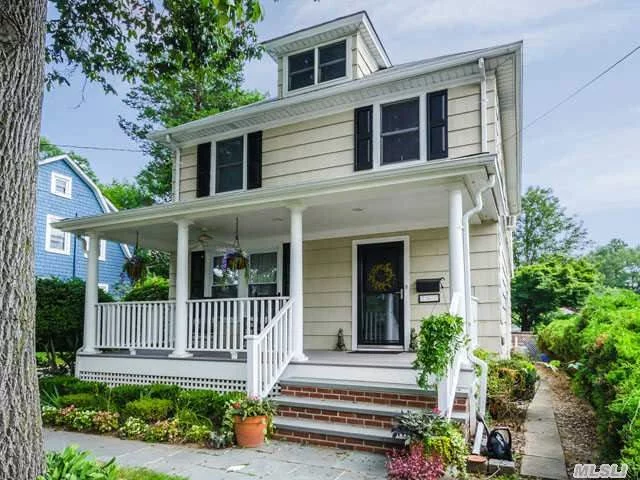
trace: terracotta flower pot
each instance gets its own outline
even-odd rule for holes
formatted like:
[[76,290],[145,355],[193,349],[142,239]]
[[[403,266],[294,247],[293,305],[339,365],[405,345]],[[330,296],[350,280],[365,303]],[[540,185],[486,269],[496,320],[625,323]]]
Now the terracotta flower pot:
[[243,447],[258,447],[263,445],[267,428],[267,417],[265,416],[248,417],[243,421],[239,415],[234,418],[234,428],[238,446]]

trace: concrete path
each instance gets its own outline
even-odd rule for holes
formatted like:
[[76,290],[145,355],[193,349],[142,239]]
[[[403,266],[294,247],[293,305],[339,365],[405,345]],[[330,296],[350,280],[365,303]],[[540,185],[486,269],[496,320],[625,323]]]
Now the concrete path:
[[553,410],[551,391],[547,382],[543,379],[538,390],[528,408],[525,424],[525,452],[522,459],[520,474],[523,476],[553,480],[567,480],[567,475],[564,454]]
[[72,444],[78,445],[81,450],[89,450],[97,459],[108,460],[115,456],[119,465],[146,467],[157,471],[184,476],[192,480],[245,479],[281,479],[294,478],[298,480],[365,480],[386,478],[385,460],[384,456],[361,452],[346,451],[274,441],[258,449],[226,449],[222,450],[200,449],[164,444],[155,444],[119,439],[112,437],[51,430],[47,429],[45,433],[45,447],[47,451],[59,451]]

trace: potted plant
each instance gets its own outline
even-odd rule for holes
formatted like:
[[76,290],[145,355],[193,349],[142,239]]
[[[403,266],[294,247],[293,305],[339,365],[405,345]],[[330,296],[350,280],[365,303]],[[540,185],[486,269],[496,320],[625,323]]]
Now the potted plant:
[[144,250],[139,248],[138,242],[138,238],[136,238],[136,243],[133,254],[124,262],[123,270],[128,276],[133,284],[145,278],[147,271],[149,260],[148,254]]
[[238,446],[243,447],[260,447],[264,442],[273,432],[273,418],[275,410],[272,404],[269,400],[252,397],[246,397],[246,398],[232,402],[229,406],[226,413],[226,423],[232,423]]
[[234,247],[226,250],[222,260],[222,264],[221,266],[223,271],[230,270],[243,270],[247,267],[248,263],[248,256],[247,252],[242,249],[238,247]]

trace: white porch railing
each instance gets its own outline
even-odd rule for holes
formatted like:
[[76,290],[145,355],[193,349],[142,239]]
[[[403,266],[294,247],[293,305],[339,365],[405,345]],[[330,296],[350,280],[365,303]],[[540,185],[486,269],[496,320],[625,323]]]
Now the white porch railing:
[[[447,372],[438,385],[438,409],[445,418],[450,419],[452,414],[462,362],[465,356],[466,349],[463,347],[458,349],[451,363]],[[459,292],[455,292],[452,296],[449,313],[452,315],[457,315],[462,316],[464,298]]]
[[287,301],[289,297],[253,297],[249,298],[190,300],[187,303],[188,314],[187,325],[187,351],[208,351],[229,352],[233,355],[247,350],[245,335],[259,335],[264,329],[281,310]]
[[258,335],[247,335],[247,392],[249,396],[265,398],[278,380],[293,357],[294,350],[292,332],[293,334],[293,308],[294,300],[290,299],[266,327]]
[[96,348],[133,349],[160,349],[165,350],[174,348],[175,301],[154,301],[152,302],[129,302],[97,303],[96,308]]

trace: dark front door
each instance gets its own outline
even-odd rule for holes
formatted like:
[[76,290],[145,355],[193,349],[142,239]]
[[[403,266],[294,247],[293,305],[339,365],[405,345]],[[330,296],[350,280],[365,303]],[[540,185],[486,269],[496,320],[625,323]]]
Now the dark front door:
[[358,346],[402,346],[404,337],[404,269],[403,265],[404,253],[404,242],[390,242],[386,243],[358,245]]
[[191,265],[190,298],[193,299],[200,299],[204,298],[205,288],[205,251],[195,251],[191,253]]

